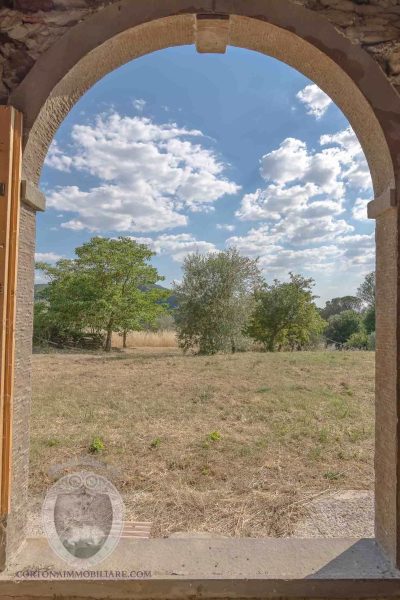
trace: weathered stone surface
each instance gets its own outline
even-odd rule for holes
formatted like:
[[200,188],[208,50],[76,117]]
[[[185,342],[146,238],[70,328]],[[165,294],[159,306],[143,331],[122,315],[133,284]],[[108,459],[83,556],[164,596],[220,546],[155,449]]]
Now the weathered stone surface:
[[[117,0],[0,0],[0,64],[4,63],[0,83],[0,102],[6,102],[8,94],[20,83],[35,61],[69,28]],[[399,85],[398,74],[398,55],[400,51],[400,2],[396,0],[290,0],[296,4],[316,12],[327,19],[346,37],[353,43],[363,46],[381,66],[395,85]]]

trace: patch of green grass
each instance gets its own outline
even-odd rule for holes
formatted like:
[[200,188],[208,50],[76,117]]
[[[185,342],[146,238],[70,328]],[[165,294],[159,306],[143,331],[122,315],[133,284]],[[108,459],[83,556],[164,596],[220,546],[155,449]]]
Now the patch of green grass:
[[328,471],[324,473],[324,478],[329,480],[332,481],[336,481],[345,476],[341,473],[336,471]]
[[271,387],[266,386],[262,386],[256,390],[256,393],[261,394],[267,393],[271,392]]
[[161,439],[159,437],[155,437],[150,443],[150,448],[155,449],[160,447],[161,443]]
[[214,432],[210,432],[206,437],[206,440],[210,442],[216,442],[220,441],[222,437],[221,433],[217,431],[212,431]]
[[105,444],[103,440],[99,437],[94,437],[89,446],[89,452],[93,454],[95,454],[102,453],[105,449]]
[[341,393],[345,395],[352,396],[354,395],[354,393],[349,383],[344,381],[343,380],[340,384],[341,388]]
[[329,441],[328,440],[329,434],[327,429],[325,428],[321,428],[323,429],[320,429],[317,435],[317,437],[320,443],[325,444]]
[[49,438],[45,440],[44,441],[44,445],[48,447],[56,447],[60,445],[61,443],[61,441],[57,438]]
[[350,414],[350,406],[344,397],[334,397],[331,401],[331,411],[334,417],[341,419],[347,418]]

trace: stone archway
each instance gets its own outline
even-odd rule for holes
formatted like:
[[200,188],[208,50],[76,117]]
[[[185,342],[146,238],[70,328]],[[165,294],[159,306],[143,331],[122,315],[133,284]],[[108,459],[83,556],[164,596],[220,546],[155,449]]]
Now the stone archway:
[[302,72],[328,93],[349,119],[362,145],[370,167],[376,198],[369,211],[377,220],[377,326],[376,417],[376,537],[394,562],[399,563],[400,541],[398,407],[399,382],[397,369],[400,334],[398,314],[398,262],[397,183],[400,166],[400,98],[380,66],[367,52],[338,32],[327,19],[288,0],[139,0],[122,0],[91,14],[80,23],[73,25],[40,56],[22,81],[10,94],[8,103],[23,112],[25,127],[23,166],[24,191],[21,214],[17,314],[14,430],[13,439],[13,487],[10,513],[4,537],[8,554],[12,554],[23,539],[28,459],[27,430],[30,396],[30,351],[35,223],[35,212],[41,195],[35,190],[47,149],[60,123],[82,94],[104,75],[126,62],[144,54],[170,46],[196,43],[200,51],[223,51],[226,43],[264,53],[282,60]]

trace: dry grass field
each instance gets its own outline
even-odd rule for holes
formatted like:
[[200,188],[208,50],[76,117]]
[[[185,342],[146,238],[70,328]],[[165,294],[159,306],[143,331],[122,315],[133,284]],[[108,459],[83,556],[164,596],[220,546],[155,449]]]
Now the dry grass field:
[[[233,536],[282,536],[290,534],[311,500],[327,490],[369,490],[373,483],[373,427],[374,353],[364,352],[251,353],[205,357],[182,355],[179,349],[149,347],[106,354],[54,353],[34,355],[34,390],[31,441],[31,485],[32,503],[37,502],[51,483],[54,465],[62,465],[74,458],[81,463],[91,456],[107,465],[106,475],[111,478],[124,497],[129,519],[153,521],[152,536],[165,536],[177,531],[199,532],[204,531]],[[90,454],[90,445],[98,437],[105,449]]]
[[[147,347],[160,347],[164,348],[173,347],[178,347],[176,335],[174,331],[151,332],[152,331],[136,331],[128,333],[126,342],[128,349]],[[122,336],[114,332],[112,339],[112,344],[114,348],[122,348],[123,344]]]

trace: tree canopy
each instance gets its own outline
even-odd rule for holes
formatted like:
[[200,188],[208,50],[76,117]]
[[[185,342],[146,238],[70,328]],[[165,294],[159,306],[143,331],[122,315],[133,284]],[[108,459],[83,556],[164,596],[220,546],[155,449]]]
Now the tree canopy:
[[127,237],[121,237],[117,239],[95,237],[75,250],[76,258],[59,260],[55,265],[44,263],[37,263],[36,267],[44,273],[50,283],[39,293],[44,304],[41,309],[41,319],[46,318],[49,323],[55,323],[61,328],[81,331],[86,330],[106,332],[105,351],[111,350],[111,337],[113,331],[126,331],[142,328],[143,324],[151,322],[164,310],[162,301],[165,297],[165,291],[153,286],[163,278],[149,262],[154,254],[148,247]]
[[365,276],[364,280],[357,290],[357,295],[363,304],[369,307],[375,306],[375,272],[370,272]]
[[265,284],[256,294],[256,306],[247,330],[248,334],[256,340],[262,343],[268,351],[273,351],[281,347],[287,347],[293,349],[299,349],[311,341],[312,336],[322,333],[325,324],[314,301],[316,297],[311,293],[315,281],[290,273],[290,282],[283,282],[276,280],[271,284]]
[[196,253],[187,256],[183,264],[183,278],[181,283],[175,285],[174,289],[177,299],[176,322],[180,346],[185,350],[193,348],[202,354],[213,354],[220,351],[235,351],[240,345],[243,336],[242,332],[249,318],[254,302],[254,291],[261,285],[261,278],[257,260],[241,256],[234,247],[224,251],[203,255]]
[[340,313],[329,318],[328,325],[325,334],[328,342],[333,342],[338,345],[345,344],[353,334],[359,333],[362,329],[362,319],[361,315],[353,310],[348,310]]
[[359,297],[350,295],[341,297],[337,297],[327,301],[324,308],[320,311],[323,318],[327,320],[332,316],[340,313],[346,310],[353,310],[358,311],[361,309],[362,301]]

